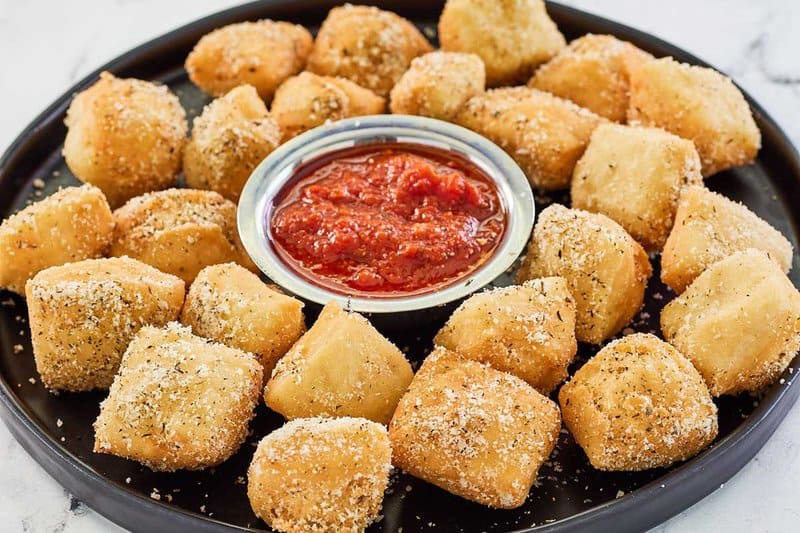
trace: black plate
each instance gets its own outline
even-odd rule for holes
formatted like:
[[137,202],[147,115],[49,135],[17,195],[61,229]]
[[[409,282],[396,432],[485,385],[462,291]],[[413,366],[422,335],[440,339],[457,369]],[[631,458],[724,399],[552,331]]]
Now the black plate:
[[[764,444],[800,393],[800,385],[793,383],[791,371],[798,363],[797,357],[781,381],[758,399],[746,396],[719,399],[720,435],[713,446],[694,459],[672,468],[638,473],[601,473],[590,468],[584,455],[565,431],[524,507],[510,511],[495,511],[473,504],[411,477],[396,473],[385,500],[382,521],[371,528],[375,531],[408,532],[433,528],[451,531],[496,531],[533,528],[537,531],[637,531],[652,527],[701,499],[738,471]],[[33,363],[24,300],[7,293],[0,294],[0,413],[17,440],[54,477],[73,494],[116,523],[135,531],[206,531],[260,529],[265,526],[250,511],[243,478],[256,441],[283,422],[279,416],[260,406],[250,438],[237,455],[214,470],[194,473],[158,474],[127,460],[92,453],[92,424],[103,393],[50,395],[39,382]],[[223,24],[265,17],[295,21],[315,30],[335,0],[272,0],[233,8],[200,20],[141,46],[102,67],[120,76],[157,80],[170,84],[193,117],[208,100],[188,82],[181,64],[200,36]],[[747,205],[782,231],[797,249],[800,219],[800,157],[783,132],[758,104],[749,99],[764,139],[757,163],[715,176],[707,185]],[[72,95],[93,83],[99,70],[73,87],[33,121],[0,159],[0,214],[3,218],[63,185],[76,183],[59,154],[65,134],[63,118]],[[684,51],[634,29],[558,4],[549,4],[549,12],[569,40],[587,32],[615,34],[658,56],[669,55],[694,64],[705,64]],[[415,21],[429,32],[434,29],[443,1],[399,0],[380,3]],[[630,326],[637,331],[657,331],[659,310],[673,295],[657,281],[657,272],[648,290],[646,310]],[[418,362],[429,348],[430,339],[438,324],[429,330],[393,337],[400,347],[409,347],[410,357]],[[581,346],[578,367],[594,350]],[[790,278],[799,285],[798,255]],[[537,198],[539,209],[554,199],[564,202],[564,198]]]

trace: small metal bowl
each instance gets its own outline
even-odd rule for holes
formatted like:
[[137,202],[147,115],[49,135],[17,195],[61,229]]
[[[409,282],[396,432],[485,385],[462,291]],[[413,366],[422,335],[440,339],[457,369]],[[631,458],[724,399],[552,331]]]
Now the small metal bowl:
[[[408,115],[374,115],[343,120],[315,128],[283,144],[259,164],[244,187],[238,206],[238,227],[242,243],[254,262],[265,275],[288,292],[308,302],[323,305],[333,300],[348,309],[368,315],[379,327],[397,329],[427,322],[439,317],[461,299],[486,286],[506,271],[520,255],[529,237],[533,222],[535,207],[531,188],[523,172],[503,150],[485,138],[464,128],[438,120]],[[494,180],[507,212],[507,226],[503,238],[490,258],[474,272],[434,291],[415,295],[394,297],[383,295],[379,297],[365,297],[360,293],[348,296],[314,284],[300,276],[279,257],[274,248],[268,221],[272,217],[273,200],[293,176],[298,167],[328,153],[361,145],[381,142],[416,144],[451,151],[468,160]]]

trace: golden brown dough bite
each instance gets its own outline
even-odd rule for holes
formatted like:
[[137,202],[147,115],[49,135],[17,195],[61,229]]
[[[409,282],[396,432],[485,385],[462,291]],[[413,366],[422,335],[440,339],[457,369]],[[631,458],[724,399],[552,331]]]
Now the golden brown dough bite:
[[313,37],[303,26],[265,19],[254,22],[243,22],[221,27],[202,37],[186,59],[185,67],[192,82],[211,96],[220,96],[240,85],[247,84],[255,87],[260,97],[269,103],[278,86],[289,77],[303,70],[313,45]]
[[23,209],[2,222],[0,226],[0,287],[10,290],[19,294],[24,294],[26,282],[43,269],[68,263],[103,256],[109,249],[113,235],[113,220],[110,208],[102,192],[96,187],[85,185],[80,187],[69,187]]
[[718,432],[717,409],[702,378],[690,361],[674,348],[652,334],[631,334],[608,344],[586,363],[560,390],[559,400],[565,424],[587,455],[593,467],[608,471],[636,471],[668,466],[696,455],[713,441]]
[[136,79],[120,79],[104,71],[95,84],[75,96],[67,112],[65,123],[68,129],[64,144],[63,152],[67,165],[77,178],[102,189],[112,208],[119,206],[132,197],[148,192],[166,188],[175,184],[181,169],[181,155],[186,140],[187,124],[184,111],[175,95],[171,93],[168,87]]
[[450,120],[469,98],[485,91],[485,69],[482,61],[478,55],[453,52],[435,51],[416,58],[391,91],[391,113],[418,115],[444,120]]
[[276,361],[284,355],[305,330],[302,302],[271,289],[254,274],[233,262],[204,268],[190,286],[181,315],[181,322],[191,327],[195,334],[256,355],[265,368],[265,378],[269,378]]
[[389,437],[392,444],[394,464],[409,473],[462,497],[490,507],[508,509],[518,507],[524,503],[540,467],[553,450],[561,427],[559,411],[555,403],[537,392],[520,379],[477,362],[464,359],[438,346],[426,359],[400,403],[389,427]]
[[664,246],[661,262],[661,279],[679,294],[698,276],[712,264],[736,252],[751,248],[763,250],[787,273],[792,265],[792,246],[782,234],[743,205],[700,186],[686,188],[680,196],[674,226]]
[[760,132],[754,120],[749,107],[741,92],[727,77],[711,69],[680,63],[668,57],[647,62],[631,71],[630,78],[631,90],[628,120],[642,125],[660,127],[679,136],[693,141],[701,158],[704,176],[708,176],[725,169],[749,163],[755,158],[761,143]]
[[148,325],[160,326],[177,318],[184,300],[184,284],[181,279],[129,258],[110,258],[85,260],[43,270],[27,283],[26,292],[33,350],[37,369],[45,386],[52,390],[83,391],[109,388],[128,344],[141,327]]
[[342,77],[372,91],[385,98],[415,57],[433,50],[432,46],[411,22],[393,13],[370,6],[356,6],[348,4],[330,10],[318,33],[308,63],[308,70],[321,75]]
[[236,88],[207,105],[200,116],[194,120],[190,139],[184,152],[183,169],[187,186],[198,189],[213,190],[228,199],[237,202],[244,186],[255,167],[280,144],[281,132],[277,123],[269,114],[265,105],[252,86],[244,85]]
[[800,294],[776,263],[760,250],[750,249],[734,254],[712,265],[695,279],[685,292],[665,306],[661,315],[661,327],[666,339],[689,358],[702,375],[713,395],[734,394],[746,391],[756,393],[777,379],[795,356],[800,346]]
[[649,251],[661,251],[672,227],[681,189],[688,185],[703,185],[699,157],[692,143],[660,129],[609,124],[602,124],[594,131],[588,146],[575,168],[571,188],[572,207],[604,214],[618,223]]
[[236,205],[214,192],[189,189],[171,189],[136,197],[114,212],[115,227],[111,255],[133,257],[164,271],[178,276],[190,284],[203,267],[229,262],[235,262],[251,270],[257,269],[245,252],[238,237],[236,218]]
[[400,351],[384,337],[361,315],[343,310],[334,302],[327,304],[315,323],[278,362],[264,392],[265,403],[271,408],[289,419],[318,416],[341,417],[351,416],[367,418],[384,424],[388,422],[413,376],[411,366]]
[[571,102],[525,86],[490,90],[467,101],[454,118],[454,122],[485,136],[505,150],[520,166],[534,187],[549,190],[569,187],[575,165],[584,152],[593,130],[605,120]]
[[315,127],[344,118],[383,113],[386,105],[385,99],[347,79],[314,74],[310,72],[303,72],[298,75],[288,79],[279,87],[272,102],[271,113],[280,126],[285,141]]
[[248,496],[255,514],[276,530],[289,533],[322,532],[361,532],[378,518],[391,470],[391,450],[386,429],[378,423],[356,418],[305,418],[291,421],[262,439],[258,446],[248,471]]
[[631,69],[654,57],[630,43],[618,39],[610,35],[587,34],[572,41],[551,60],[537,69],[528,85],[570,100],[614,122],[625,122],[629,101],[629,74]]
[[95,435],[94,452],[111,454],[137,461],[156,471],[197,470],[220,464],[234,454],[244,440],[259,397],[262,377],[262,368],[252,355],[193,335],[190,329],[173,322],[163,328],[147,327],[141,329],[127,349],[108,396],[100,405],[100,413],[94,424]]
[[641,308],[647,283],[652,271],[646,252],[622,227],[606,216],[577,209],[570,209],[558,204],[552,204],[540,213],[525,259],[518,273],[518,282],[549,276],[560,276],[566,279],[571,294],[576,302],[576,336],[579,341],[598,344],[620,331]]
[[524,380],[542,394],[548,394],[567,377],[567,368],[578,350],[575,335],[575,303],[563,278],[552,277],[527,281],[523,285],[500,288],[475,294],[460,305],[434,339],[434,343],[453,351],[464,357],[486,363],[498,370],[510,373]]
[[481,57],[486,66],[486,78],[488,86],[513,85],[527,81],[537,66],[551,59],[566,45],[565,39],[547,13],[543,0],[500,0],[489,2],[482,0],[448,0],[440,17],[438,27],[439,39],[443,50],[458,52],[475,53]]

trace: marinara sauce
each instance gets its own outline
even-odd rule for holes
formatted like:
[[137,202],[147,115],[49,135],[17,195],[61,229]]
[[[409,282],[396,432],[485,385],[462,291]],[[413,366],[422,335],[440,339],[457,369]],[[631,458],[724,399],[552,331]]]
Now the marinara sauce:
[[493,180],[468,160],[448,151],[413,144],[381,143],[356,147],[328,154],[301,167],[277,197],[268,222],[277,252],[296,271],[313,282],[341,293],[363,292],[375,297],[430,291],[463,277],[478,269],[491,255],[502,239],[506,225],[505,208]]

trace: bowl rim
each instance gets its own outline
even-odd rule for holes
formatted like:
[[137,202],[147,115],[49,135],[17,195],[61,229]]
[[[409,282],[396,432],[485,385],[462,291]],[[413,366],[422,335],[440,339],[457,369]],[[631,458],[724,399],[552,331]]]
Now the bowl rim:
[[[461,299],[488,285],[514,264],[527,244],[533,225],[535,210],[533,191],[524,173],[509,155],[490,140],[461,126],[431,118],[408,115],[383,114],[349,118],[323,125],[308,131],[283,144],[266,157],[251,174],[241,194],[237,211],[237,220],[240,238],[247,253],[265,276],[288,292],[305,300],[322,305],[334,300],[347,310],[375,314],[417,311],[444,305]],[[271,216],[274,198],[283,191],[298,167],[327,154],[356,146],[377,143],[402,143],[442,149],[456,153],[481,169],[495,185],[506,212],[506,227],[502,239],[489,258],[473,271],[433,290],[397,297],[382,295],[366,296],[361,293],[349,295],[315,284],[286,263],[274,249],[267,221]]]

